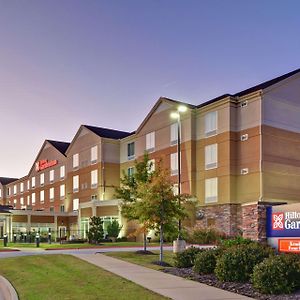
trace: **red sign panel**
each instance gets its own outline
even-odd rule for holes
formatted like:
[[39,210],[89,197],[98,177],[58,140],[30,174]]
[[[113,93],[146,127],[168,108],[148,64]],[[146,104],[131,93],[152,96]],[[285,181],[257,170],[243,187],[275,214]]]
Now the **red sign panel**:
[[278,250],[281,252],[287,252],[296,253],[300,253],[300,239],[279,239],[278,244]]
[[37,162],[36,161],[35,167],[36,171],[39,171],[49,168],[58,164],[58,161],[56,160],[50,160],[52,161],[45,160],[41,160]]

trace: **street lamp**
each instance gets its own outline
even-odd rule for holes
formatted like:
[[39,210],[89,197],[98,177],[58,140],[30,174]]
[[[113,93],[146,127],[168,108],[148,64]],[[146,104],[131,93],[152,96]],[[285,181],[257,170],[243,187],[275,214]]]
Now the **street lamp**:
[[[179,206],[181,206],[181,202],[180,198],[181,192],[181,113],[183,113],[187,111],[187,107],[182,105],[181,105],[177,107],[177,111],[170,114],[171,118],[177,120],[177,156],[178,184],[178,202]],[[181,235],[181,219],[179,219],[178,222],[178,236],[177,240],[173,242],[173,252],[175,253],[183,251],[185,248],[186,244]]]

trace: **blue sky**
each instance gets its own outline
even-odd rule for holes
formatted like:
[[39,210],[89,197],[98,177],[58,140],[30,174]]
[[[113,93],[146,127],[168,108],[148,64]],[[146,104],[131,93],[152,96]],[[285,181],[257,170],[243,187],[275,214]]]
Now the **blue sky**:
[[92,0],[28,1],[0,0],[0,123],[1,127],[0,176],[20,177],[27,174],[44,140],[49,139],[70,141],[81,124],[87,124],[131,131],[136,129],[158,98],[164,96],[196,104],[200,103],[225,93],[233,93],[300,67],[299,57],[300,49],[300,1],[234,0],[198,0],[108,1]]

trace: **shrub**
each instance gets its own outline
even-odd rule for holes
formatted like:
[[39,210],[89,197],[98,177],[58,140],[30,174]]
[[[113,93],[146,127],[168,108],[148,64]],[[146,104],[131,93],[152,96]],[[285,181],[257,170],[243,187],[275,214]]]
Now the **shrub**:
[[114,220],[108,224],[107,227],[107,233],[109,237],[117,238],[122,228],[122,226],[120,226],[118,221],[116,220]]
[[277,294],[290,293],[294,291],[300,287],[300,257],[296,255],[288,254],[280,255],[268,258],[256,266],[255,265],[252,277],[253,285],[256,289],[265,294]]
[[223,238],[223,234],[216,231],[217,230],[209,229],[196,229],[190,234],[187,240],[189,243],[196,244],[215,244],[222,236]]
[[127,242],[128,240],[128,238],[124,236],[123,237],[117,238],[116,241],[119,242]]
[[188,268],[193,266],[195,261],[196,255],[201,252],[205,250],[194,247],[191,247],[180,253],[176,253],[174,260],[175,266],[178,268]]
[[221,256],[217,260],[215,271],[217,278],[222,281],[245,282],[249,280],[252,274],[254,266],[261,262],[266,258],[273,254],[272,248],[256,243],[251,243],[231,247],[225,250]]
[[197,273],[202,274],[210,274],[214,273],[214,270],[216,266],[216,261],[219,254],[220,256],[220,250],[218,249],[210,249],[204,251],[197,254],[196,257],[193,270]]
[[237,236],[237,237],[230,239],[223,239],[220,241],[220,245],[226,248],[228,248],[234,246],[246,244],[257,243],[250,239],[244,238],[241,236]]

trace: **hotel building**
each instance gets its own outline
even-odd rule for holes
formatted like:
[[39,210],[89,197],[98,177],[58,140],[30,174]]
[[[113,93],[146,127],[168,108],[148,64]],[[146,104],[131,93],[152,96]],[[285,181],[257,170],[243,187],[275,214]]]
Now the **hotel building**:
[[264,228],[265,208],[269,205],[276,205],[284,203],[297,203],[300,199],[300,69],[235,94],[226,94],[196,106],[162,97],[157,102],[135,132],[126,132],[84,125],[80,127],[71,143],[46,140],[42,146],[28,174],[21,179],[0,177],[0,203],[11,207],[2,207],[0,214],[0,234],[7,232],[11,238],[14,233],[34,231],[61,231],[71,234],[85,236],[88,226],[88,221],[91,216],[100,216],[104,222],[104,226],[113,219],[118,219],[123,226],[121,235],[127,235],[133,231],[136,225],[122,219],[120,208],[121,199],[116,199],[114,195],[115,187],[119,186],[123,172],[130,174],[134,171],[134,161],[142,157],[146,150],[154,163],[161,160],[165,168],[170,169],[170,176],[176,188],[178,170],[177,163],[177,123],[169,117],[172,111],[176,111],[179,105],[186,105],[187,111],[181,114],[181,192],[190,194],[197,199],[198,206],[194,216],[187,221],[186,225],[192,227],[213,227],[229,235],[241,233],[246,237],[262,240],[265,236]]

